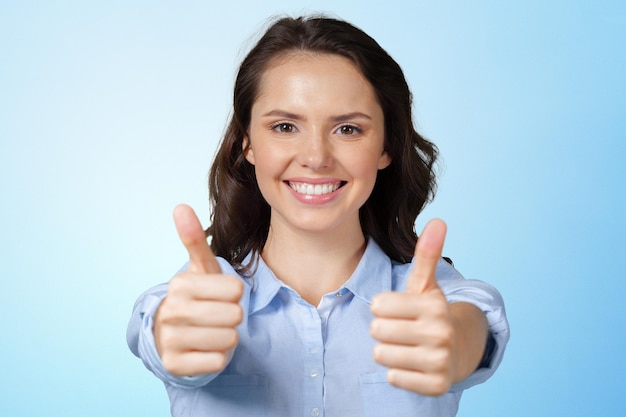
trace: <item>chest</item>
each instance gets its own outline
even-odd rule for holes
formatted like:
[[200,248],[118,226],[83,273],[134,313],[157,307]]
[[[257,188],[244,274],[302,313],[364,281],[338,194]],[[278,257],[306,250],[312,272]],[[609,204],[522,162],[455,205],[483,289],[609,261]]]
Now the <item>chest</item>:
[[[330,294],[317,308],[289,294],[280,294],[264,308],[249,315],[239,328],[239,343],[227,368],[209,384],[195,391],[183,394],[192,396],[190,415],[267,416],[324,416],[328,417],[433,415],[451,416],[455,414],[460,395],[450,394],[436,398],[427,398],[390,386],[386,381],[386,369],[373,360],[374,341],[369,334],[369,326],[372,319],[368,304],[350,293]],[[184,403],[182,395],[177,403]],[[209,409],[216,414],[205,414]]]

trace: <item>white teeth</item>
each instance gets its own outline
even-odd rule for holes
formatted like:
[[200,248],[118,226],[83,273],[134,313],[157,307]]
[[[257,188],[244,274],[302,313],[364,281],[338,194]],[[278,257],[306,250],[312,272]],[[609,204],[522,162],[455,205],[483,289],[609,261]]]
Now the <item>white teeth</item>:
[[293,189],[298,193],[308,195],[320,195],[332,193],[338,189],[340,185],[339,183],[333,184],[313,184],[301,183],[289,182],[289,186]]

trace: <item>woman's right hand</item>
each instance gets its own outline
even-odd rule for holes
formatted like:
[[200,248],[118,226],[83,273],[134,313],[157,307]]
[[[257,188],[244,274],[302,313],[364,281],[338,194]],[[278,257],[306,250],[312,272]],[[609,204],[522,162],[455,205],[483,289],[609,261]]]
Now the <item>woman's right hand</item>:
[[157,349],[166,370],[175,376],[191,376],[219,372],[224,369],[228,362],[229,351],[237,345],[238,337],[236,326],[242,322],[243,311],[239,303],[243,293],[243,283],[233,276],[223,274],[217,261],[207,242],[205,234],[193,209],[186,205],[179,205],[174,212],[174,219],[179,236],[189,254],[189,268],[171,279],[166,297],[157,310],[154,321],[154,335]]

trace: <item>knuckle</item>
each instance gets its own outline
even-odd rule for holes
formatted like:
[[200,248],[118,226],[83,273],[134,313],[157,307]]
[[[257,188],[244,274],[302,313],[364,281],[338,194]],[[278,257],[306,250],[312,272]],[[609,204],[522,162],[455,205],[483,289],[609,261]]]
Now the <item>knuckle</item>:
[[453,327],[451,325],[443,324],[433,329],[433,339],[436,343],[436,346],[442,348],[447,348],[451,347],[455,335]]
[[384,357],[383,350],[383,346],[379,344],[375,346],[373,350],[373,355],[374,359],[377,363],[381,363],[382,362]]
[[448,346],[450,345],[455,336],[454,330],[452,326],[443,326],[442,331],[442,340],[445,345]]
[[372,320],[370,324],[370,333],[375,339],[379,335],[380,327],[380,320],[376,318]]
[[432,379],[430,386],[431,388],[431,395],[436,395],[434,396],[442,395],[448,392],[451,386],[450,379],[443,375],[435,375]]
[[220,370],[224,369],[227,365],[227,361],[228,359],[226,354],[224,353],[220,353],[217,357],[217,362],[218,370]]
[[170,331],[166,328],[160,331],[159,336],[160,341],[160,345],[165,352],[174,347],[176,342],[179,338],[175,336],[174,332]]
[[232,294],[233,300],[237,300],[237,301],[242,297],[244,290],[244,284],[238,279],[234,277],[230,277],[233,279],[231,280],[232,286]]
[[169,353],[164,353],[161,358],[163,366],[167,371],[173,375],[180,376],[184,374],[184,371],[180,365],[180,363],[176,355],[173,355]]
[[186,280],[183,274],[178,274],[171,279],[168,285],[168,294],[173,295],[180,294],[186,292],[187,284]]
[[454,332],[453,327],[437,322],[429,326],[423,330],[424,334],[431,340],[431,345],[438,348],[449,348],[452,344],[454,336]]
[[154,319],[156,324],[163,325],[176,323],[180,318],[180,310],[179,305],[181,304],[175,300],[177,298],[167,297],[162,303],[158,310],[157,314]]
[[212,358],[207,365],[207,373],[212,373],[219,372],[225,368],[227,364],[227,357],[225,353],[216,353],[210,357]]
[[431,361],[433,368],[439,370],[444,371],[448,369],[451,362],[451,352],[447,349],[438,349],[433,355]]
[[238,333],[235,329],[229,329],[229,330],[226,335],[225,339],[227,348],[229,349],[235,347],[238,343],[239,340]]
[[234,310],[233,317],[234,325],[238,325],[243,322],[244,315],[243,308],[238,304],[234,304],[235,308]]
[[380,363],[381,357],[380,349],[380,345],[376,345],[372,351],[372,356],[376,362]]
[[376,294],[372,299],[370,306],[370,310],[375,316],[382,317],[388,315],[390,308],[398,304],[399,300],[404,294],[398,293],[388,291]]
[[370,305],[370,311],[376,316],[380,314],[380,308],[382,303],[384,302],[382,294],[376,294],[372,299]]
[[394,369],[390,369],[387,371],[386,378],[387,382],[391,385],[398,387],[399,387],[398,377],[397,379],[396,374],[393,370]]
[[168,305],[169,301],[167,297],[163,299],[161,303],[157,309],[153,317],[154,324],[155,326],[160,325],[160,324],[165,322],[168,316]]

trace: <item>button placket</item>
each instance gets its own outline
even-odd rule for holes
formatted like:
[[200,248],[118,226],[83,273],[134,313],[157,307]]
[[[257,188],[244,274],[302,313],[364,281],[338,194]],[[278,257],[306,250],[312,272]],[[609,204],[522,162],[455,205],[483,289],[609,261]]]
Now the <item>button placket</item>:
[[305,399],[303,411],[305,415],[310,415],[314,417],[323,416],[323,350],[324,350],[322,330],[324,326],[324,321],[315,307],[309,305],[309,314],[307,320],[303,324],[307,328],[305,341],[306,345],[304,367],[304,379]]

